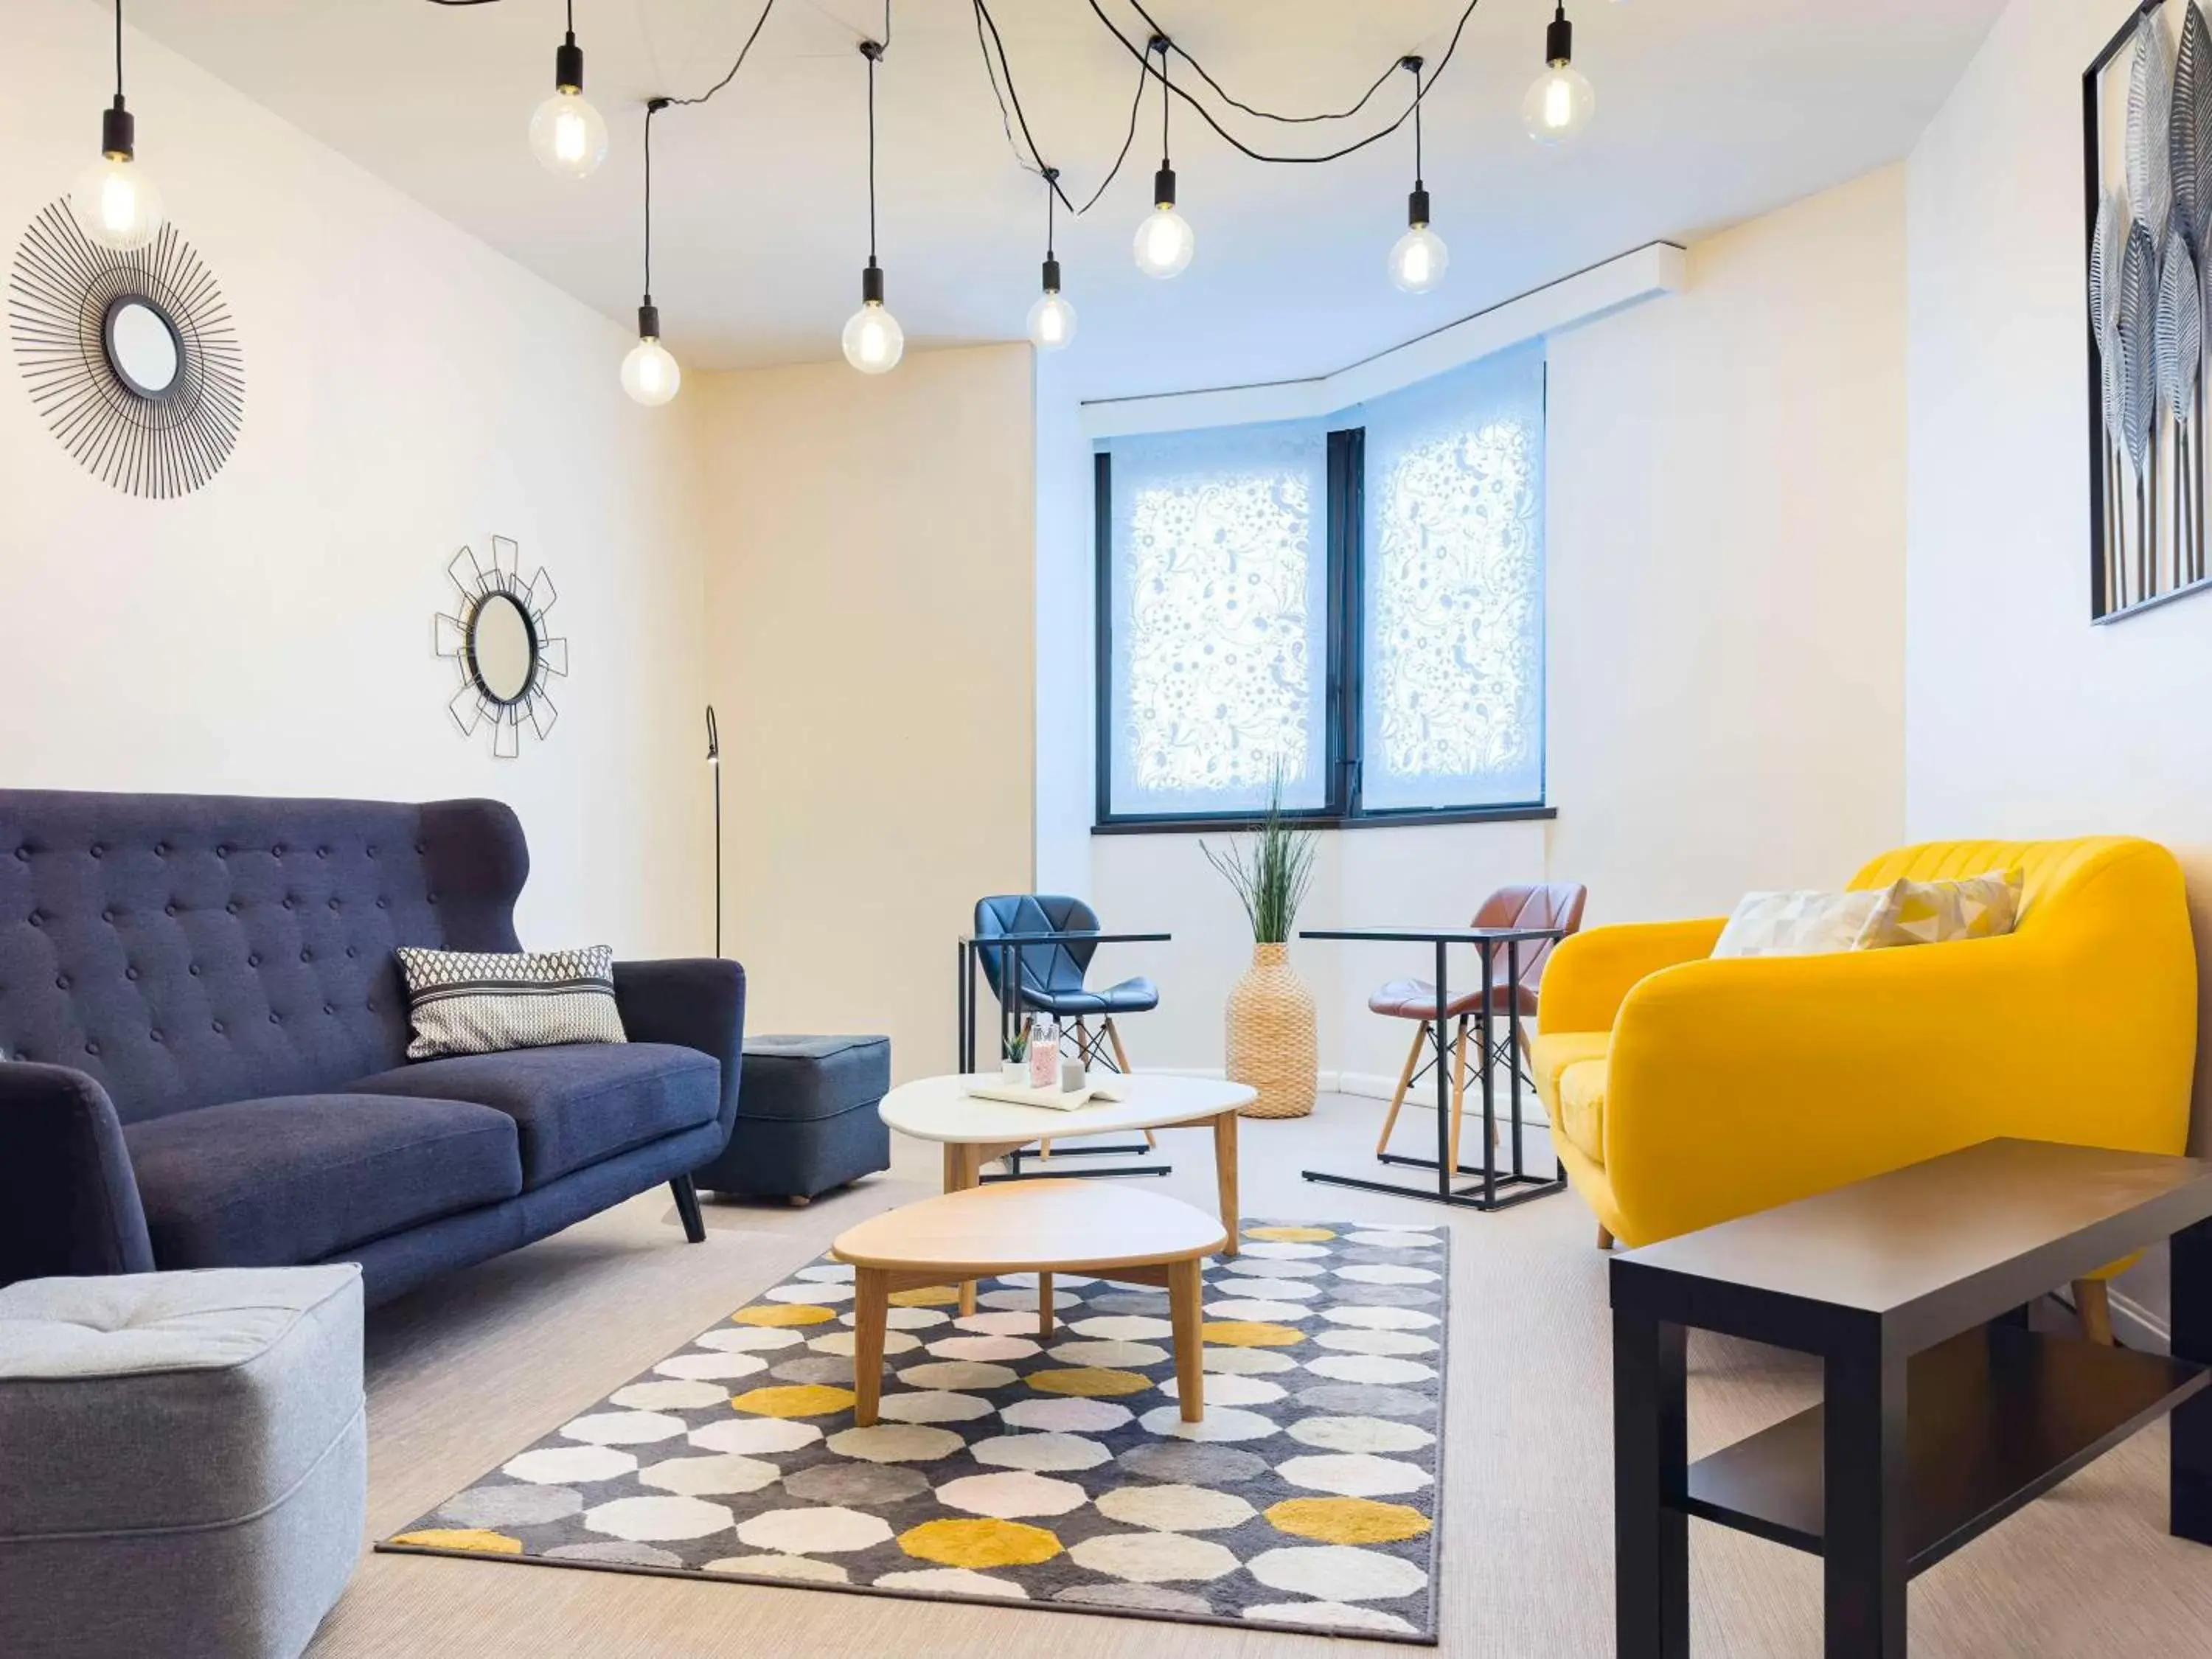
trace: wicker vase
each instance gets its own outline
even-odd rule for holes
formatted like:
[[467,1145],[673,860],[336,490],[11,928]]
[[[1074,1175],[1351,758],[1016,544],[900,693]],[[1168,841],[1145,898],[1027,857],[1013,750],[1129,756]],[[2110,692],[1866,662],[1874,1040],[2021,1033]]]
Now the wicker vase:
[[1256,1088],[1258,1099],[1243,1109],[1241,1115],[1255,1118],[1293,1118],[1311,1115],[1317,1090],[1317,1045],[1315,1000],[1288,962],[1286,945],[1255,944],[1252,966],[1231,991],[1225,1014],[1228,1079]]

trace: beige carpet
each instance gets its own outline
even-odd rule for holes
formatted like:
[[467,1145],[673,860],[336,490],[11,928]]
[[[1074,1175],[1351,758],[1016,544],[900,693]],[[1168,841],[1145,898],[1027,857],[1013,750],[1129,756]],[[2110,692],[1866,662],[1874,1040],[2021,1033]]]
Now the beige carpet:
[[[371,1314],[368,1334],[372,1535],[389,1534],[817,1253],[836,1232],[863,1215],[936,1188],[936,1149],[900,1144],[896,1170],[808,1208],[709,1205],[708,1243],[684,1246],[665,1191]],[[1612,1651],[1608,1340],[1604,1269],[1587,1212],[1568,1194],[1497,1216],[1455,1213],[1440,1650],[1449,1655],[1596,1659]],[[805,1589],[517,1568],[419,1557],[369,1555],[311,1651],[316,1659],[469,1655],[470,1659],[680,1659],[793,1654],[970,1659],[980,1649],[1020,1656],[1047,1626],[1054,1659],[1314,1659],[1352,1650],[1323,1638],[818,1594]],[[1916,1582],[1911,1596],[1914,1654],[1954,1658],[2212,1651],[2212,1553],[2166,1536],[2165,1435],[2148,1431]],[[1702,1523],[1691,1525],[1694,1643],[1699,1658],[1784,1659],[1820,1652],[1817,1560]],[[1246,1213],[1426,1220],[1432,1207],[1302,1182],[1302,1166],[1370,1167],[1379,1103],[1328,1097],[1313,1120],[1245,1126],[1243,1188]],[[1798,1410],[1817,1394],[1817,1376],[1802,1360],[1748,1345],[1692,1337],[1691,1394],[1692,1455]],[[1208,1137],[1179,1131],[1160,1137],[1178,1172],[1164,1187],[1203,1205],[1212,1200]]]

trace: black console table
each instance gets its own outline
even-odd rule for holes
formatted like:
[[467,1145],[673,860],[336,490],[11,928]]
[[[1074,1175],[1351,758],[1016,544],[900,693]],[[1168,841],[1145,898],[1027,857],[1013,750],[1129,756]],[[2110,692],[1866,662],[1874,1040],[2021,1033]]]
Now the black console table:
[[[2212,1163],[2030,1141],[1999,1139],[1615,1257],[1609,1265],[1613,1315],[1617,1651],[1621,1659],[1687,1659],[1689,1628],[1686,1521],[1694,1516],[1824,1558],[1826,1659],[1901,1659],[1906,1650],[1906,1583],[2152,1421],[2171,1411],[2172,1534],[2212,1544]],[[1693,1326],[1821,1356],[1824,1403],[1698,1461],[1686,1463],[1685,1328]],[[2030,1331],[2027,1306],[2051,1289],[2168,1237],[2172,1239],[2172,1358]]]

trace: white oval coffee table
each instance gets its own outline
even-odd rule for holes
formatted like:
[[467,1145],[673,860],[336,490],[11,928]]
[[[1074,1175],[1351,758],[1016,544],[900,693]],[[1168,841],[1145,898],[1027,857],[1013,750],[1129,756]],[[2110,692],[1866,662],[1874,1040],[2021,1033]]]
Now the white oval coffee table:
[[[967,1077],[947,1075],[914,1080],[892,1090],[879,1104],[880,1117],[891,1129],[915,1138],[944,1146],[944,1191],[963,1190],[980,1185],[981,1164],[1039,1140],[1211,1124],[1213,1131],[1219,1213],[1228,1238],[1224,1254],[1236,1253],[1238,1236],[1237,1136],[1238,1110],[1257,1098],[1254,1087],[1218,1079],[1137,1073],[1106,1080],[1123,1098],[1066,1111],[975,1097],[966,1093]],[[973,1312],[973,1281],[962,1285],[963,1313]]]

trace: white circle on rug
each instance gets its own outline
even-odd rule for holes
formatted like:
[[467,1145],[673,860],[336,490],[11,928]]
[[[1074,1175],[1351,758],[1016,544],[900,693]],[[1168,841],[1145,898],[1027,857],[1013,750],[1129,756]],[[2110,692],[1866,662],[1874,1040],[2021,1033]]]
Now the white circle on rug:
[[1263,1299],[1231,1299],[1206,1303],[1203,1310],[1208,1318],[1227,1321],[1267,1322],[1290,1322],[1312,1319],[1316,1310],[1299,1304]]
[[1073,1321],[1068,1328],[1079,1336],[1108,1340],[1148,1340],[1155,1339],[1172,1339],[1173,1327],[1169,1320],[1145,1316],[1100,1316]]
[[1366,1454],[1343,1454],[1297,1457],[1284,1462],[1276,1472],[1284,1480],[1305,1489],[1351,1497],[1375,1497],[1416,1492],[1432,1484],[1431,1476],[1416,1466],[1394,1458]]
[[1035,1334],[1039,1322],[1036,1311],[1025,1313],[1001,1310],[962,1316],[952,1322],[957,1330],[982,1336],[1014,1337]]
[[1338,1277],[1355,1282],[1386,1285],[1424,1284],[1437,1281],[1443,1275],[1428,1268],[1394,1263],[1348,1265],[1334,1269]]
[[586,1510],[581,1517],[582,1524],[591,1531],[632,1541],[653,1542],[683,1540],[707,1536],[730,1528],[734,1518],[729,1508],[689,1496],[635,1497],[614,1500]]
[[1417,1634],[1416,1627],[1404,1619],[1373,1608],[1324,1601],[1249,1604],[1241,1610],[1241,1616],[1249,1620],[1378,1632],[1409,1635]]
[[724,1558],[706,1564],[700,1569],[702,1572],[751,1576],[816,1583],[849,1583],[850,1573],[840,1564],[804,1557],[770,1553],[748,1556]]
[[923,1389],[908,1392],[885,1392],[880,1396],[878,1417],[894,1423],[921,1424],[971,1421],[991,1414],[994,1408],[988,1401],[977,1396],[943,1390]]
[[1306,1368],[1316,1374],[1344,1382],[1390,1384],[1414,1382],[1433,1379],[1437,1375],[1433,1367],[1413,1360],[1384,1356],[1357,1354],[1327,1355],[1306,1361]]
[[903,1589],[930,1595],[978,1596],[1028,1600],[1027,1589],[1016,1582],[961,1568],[939,1567],[888,1572],[872,1582],[877,1588]]
[[932,1462],[959,1450],[963,1443],[961,1436],[949,1430],[921,1425],[895,1423],[848,1429],[831,1436],[825,1443],[831,1453],[874,1462]]
[[[1284,1397],[1285,1391],[1281,1385],[1260,1377],[1218,1372],[1205,1378],[1201,1392],[1203,1401],[1209,1413],[1217,1407],[1243,1406],[1271,1403]],[[1178,1379],[1171,1376],[1160,1381],[1159,1389],[1171,1398],[1179,1398]]]
[[[895,1305],[887,1309],[885,1317],[887,1328],[897,1330],[920,1330],[932,1328],[948,1322],[951,1316],[935,1308]],[[840,1316],[841,1320],[848,1325],[854,1322],[854,1316],[848,1313]]]
[[501,1467],[501,1472],[514,1479],[534,1484],[560,1485],[608,1480],[632,1473],[637,1467],[637,1460],[633,1454],[602,1445],[580,1444],[543,1448],[521,1454]]
[[768,1352],[797,1346],[805,1340],[802,1330],[795,1328],[761,1327],[720,1328],[702,1334],[695,1340],[694,1346],[728,1352]]
[[1342,1243],[1376,1249],[1415,1250],[1435,1249],[1437,1242],[1433,1236],[1423,1233],[1411,1233],[1391,1231],[1369,1230],[1343,1235]]
[[1119,1340],[1080,1340],[1060,1343],[1051,1350],[1053,1358],[1069,1365],[1124,1369],[1165,1363],[1171,1356],[1167,1349],[1148,1343]]
[[1279,1432],[1279,1425],[1258,1413],[1225,1407],[1208,1407],[1202,1420],[1194,1423],[1182,1420],[1179,1406],[1163,1406],[1146,1412],[1139,1420],[1143,1427],[1155,1435],[1180,1439],[1209,1443],[1236,1442],[1264,1438]]
[[1241,1276],[1225,1276],[1213,1281],[1211,1289],[1237,1297],[1298,1302],[1312,1300],[1322,1293],[1322,1287],[1311,1283],[1289,1279],[1247,1278]]
[[[1248,1246],[1245,1254],[1228,1259],[1218,1270],[1220,1275],[1277,1278],[1313,1279],[1325,1275],[1330,1269],[1322,1262],[1288,1256],[1273,1255],[1256,1260],[1247,1260],[1246,1256],[1256,1247]],[[1227,1277],[1219,1277],[1213,1279],[1216,1284],[1226,1284]]]
[[965,1360],[927,1362],[908,1366],[898,1371],[900,1380],[915,1389],[956,1390],[967,1389],[994,1389],[1010,1387],[1018,1381],[1019,1373],[1004,1365]]
[[830,1281],[818,1281],[802,1284],[778,1285],[763,1292],[765,1299],[771,1302],[819,1305],[854,1300],[855,1290],[852,1284]]
[[939,1358],[988,1362],[1021,1359],[1033,1357],[1041,1351],[1039,1342],[1028,1338],[1003,1335],[962,1335],[939,1339],[927,1344],[927,1352]]
[[682,1419],[660,1413],[637,1412],[614,1412],[586,1414],[572,1420],[558,1431],[567,1438],[599,1445],[624,1445],[652,1443],[685,1433],[687,1426]]
[[1067,1552],[1071,1560],[1089,1571],[1134,1583],[1209,1582],[1228,1576],[1241,1565],[1235,1554],[1218,1543],[1173,1532],[1146,1531],[1096,1535],[1076,1542]]
[[1438,1344],[1432,1339],[1406,1331],[1372,1329],[1338,1328],[1316,1332],[1313,1340],[1322,1347],[1344,1352],[1391,1355],[1423,1354],[1436,1352]]
[[1072,1396],[1024,1399],[1000,1408],[1000,1416],[1009,1426],[1041,1431],[1100,1432],[1111,1431],[1132,1421],[1135,1413],[1128,1407],[1111,1400]]
[[[978,1306],[998,1310],[1037,1311],[1039,1300],[1036,1290],[1005,1289],[980,1292],[977,1297]],[[1079,1295],[1055,1288],[1052,1303],[1056,1310],[1076,1306],[1082,1299]]]
[[818,1425],[804,1421],[749,1416],[715,1422],[690,1431],[688,1443],[702,1449],[733,1454],[763,1454],[796,1450],[821,1441],[824,1432]]
[[1254,1517],[1255,1506],[1234,1493],[1186,1484],[1115,1487],[1102,1493],[1096,1501],[1100,1512],[1123,1524],[1169,1532],[1200,1532],[1236,1527]]
[[971,1514],[1006,1520],[1059,1516],[1081,1507],[1090,1499],[1085,1489],[1078,1484],[1024,1471],[975,1474],[957,1479],[937,1488],[934,1496],[944,1505]]
[[1369,1416],[1319,1416],[1299,1420],[1286,1431],[1293,1440],[1327,1451],[1349,1453],[1380,1453],[1418,1450],[1433,1443],[1434,1435],[1417,1425]]
[[1416,1594],[1427,1585],[1429,1574],[1413,1562],[1380,1552],[1345,1546],[1314,1546],[1277,1548],[1265,1551],[1244,1564],[1253,1577],[1273,1589],[1297,1591],[1326,1601],[1344,1603],[1398,1598]]
[[[1034,1289],[1038,1282],[1038,1274],[1031,1270],[1000,1275],[996,1282],[1005,1285]],[[1073,1273],[1054,1273],[1055,1288],[1087,1286],[1099,1282],[1097,1278]]]
[[1329,1248],[1321,1244],[1310,1243],[1247,1240],[1240,1243],[1239,1258],[1249,1257],[1262,1260],[1300,1260],[1328,1255]]
[[801,1279],[830,1282],[853,1282],[855,1277],[855,1269],[849,1264],[836,1262],[827,1262],[812,1265],[799,1270],[794,1276]]
[[743,1494],[758,1491],[779,1480],[781,1472],[776,1465],[758,1459],[732,1454],[669,1459],[641,1469],[637,1477],[640,1485],[677,1494],[695,1497]]
[[1366,1329],[1415,1330],[1434,1327],[1438,1322],[1436,1316],[1415,1310],[1393,1307],[1336,1306],[1322,1310],[1322,1317],[1338,1325]]
[[[809,1340],[808,1346],[815,1352],[851,1358],[855,1352],[856,1335],[853,1330],[838,1330]],[[887,1329],[884,1335],[884,1354],[888,1357],[916,1350],[921,1346],[919,1339],[906,1332]]]
[[[1073,1471],[1094,1468],[1109,1461],[1111,1454],[1100,1443],[1073,1434],[1058,1432],[1032,1432],[990,1437],[975,1443],[967,1448],[975,1462],[988,1466],[1036,1471]],[[957,1448],[960,1438],[951,1435]]]
[[842,1553],[860,1551],[890,1540],[893,1529],[883,1518],[846,1508],[830,1506],[772,1510],[750,1517],[736,1527],[738,1540],[750,1547],[782,1554]]
[[1209,1344],[1202,1349],[1201,1365],[1206,1371],[1224,1375],[1249,1376],[1271,1375],[1296,1368],[1297,1362],[1285,1354],[1262,1348]]
[[609,1404],[629,1409],[679,1411],[726,1404],[730,1391],[708,1382],[685,1380],[634,1382],[611,1395]]
[[678,1354],[657,1364],[653,1370],[660,1376],[692,1381],[732,1381],[758,1374],[768,1368],[768,1361],[758,1354],[741,1352],[709,1352]]

